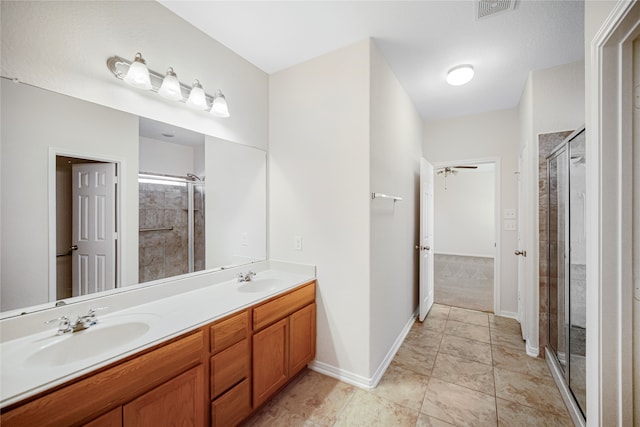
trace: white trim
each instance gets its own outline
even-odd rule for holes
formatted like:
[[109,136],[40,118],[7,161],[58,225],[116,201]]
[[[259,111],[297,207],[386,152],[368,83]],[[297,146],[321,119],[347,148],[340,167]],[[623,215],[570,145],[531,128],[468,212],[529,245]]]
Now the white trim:
[[537,358],[539,355],[539,347],[537,346],[531,346],[529,343],[529,341],[526,341],[525,350],[527,355],[533,357]]
[[409,319],[385,357],[376,370],[370,381],[371,388],[375,388],[379,383],[394,357],[400,348],[415,322],[419,312],[417,310]]
[[48,245],[49,249],[48,264],[48,288],[49,302],[57,301],[56,250],[56,156],[61,156],[108,162],[116,164],[118,184],[116,198],[116,217],[118,236],[116,243],[116,288],[121,288],[126,279],[122,266],[122,260],[126,259],[126,245],[122,244],[123,231],[126,227],[126,215],[121,214],[126,211],[125,187],[122,183],[126,172],[126,159],[117,156],[113,156],[75,151],[64,148],[49,147],[48,192]]
[[519,319],[518,318],[518,313],[516,312],[506,311],[502,311],[494,314],[497,316],[509,318],[516,320],[520,323]]
[[494,313],[501,313],[501,261],[502,257],[501,250],[501,212],[502,208],[501,203],[501,162],[500,157],[486,157],[488,158],[470,159],[455,161],[450,161],[434,163],[434,169],[457,165],[471,165],[489,163],[494,163],[494,218],[495,222],[494,226],[495,246],[494,271],[493,309]]
[[419,312],[416,310],[409,319],[400,333],[392,346],[372,377],[368,378],[346,371],[334,366],[315,360],[308,365],[309,369],[358,387],[367,390],[372,390],[378,385],[383,376],[397,352],[400,348],[415,322]]
[[462,253],[444,252],[434,252],[435,255],[441,255],[456,256],[467,257],[486,258],[495,259],[495,255],[477,254]]
[[366,390],[370,390],[374,387],[371,386],[371,379],[346,371],[332,365],[317,361],[313,361],[308,366],[308,368],[314,371],[352,385]]
[[549,368],[562,397],[563,400],[573,421],[575,426],[580,427],[585,427],[585,420],[575,400],[572,395],[572,393],[567,386],[559,366],[555,358],[551,353],[548,348],[545,348],[546,360]]
[[633,104],[628,100],[632,93],[631,64],[625,57],[630,54],[629,46],[640,22],[640,4],[631,0],[619,0],[590,44],[592,58],[590,88],[593,98],[588,106],[587,158],[593,160],[587,163],[587,252],[587,397],[588,425],[633,425],[632,354],[631,340],[626,338],[632,336],[632,294],[633,288],[630,257],[632,246],[630,235],[631,217],[628,178],[634,172],[629,154],[631,147],[630,129],[631,121],[626,119]]

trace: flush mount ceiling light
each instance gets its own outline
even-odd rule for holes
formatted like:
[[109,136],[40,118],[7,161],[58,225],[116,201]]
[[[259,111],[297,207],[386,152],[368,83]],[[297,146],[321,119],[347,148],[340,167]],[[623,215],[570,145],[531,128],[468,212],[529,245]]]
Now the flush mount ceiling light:
[[472,65],[465,64],[453,68],[448,72],[446,82],[453,86],[458,86],[463,85],[469,82],[473,78],[474,74],[474,69]]
[[[212,115],[219,117],[230,117],[225,95],[219,89],[214,96],[205,93],[199,81],[195,80],[191,87],[179,81],[173,68],[169,67],[164,75],[148,69],[141,53],[137,53],[133,61],[129,61],[117,56],[112,57],[107,60],[107,66],[114,76],[139,89],[152,91],[167,99],[178,101],[200,110],[210,111]],[[183,93],[189,94],[185,99]]]

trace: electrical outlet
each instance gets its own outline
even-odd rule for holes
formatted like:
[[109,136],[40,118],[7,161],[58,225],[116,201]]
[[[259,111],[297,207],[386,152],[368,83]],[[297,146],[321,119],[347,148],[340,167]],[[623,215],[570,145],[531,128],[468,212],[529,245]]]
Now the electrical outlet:
[[504,209],[504,213],[503,218],[506,219],[516,219],[516,209]]
[[302,251],[302,236],[295,236],[294,241],[294,249],[297,251]]
[[503,229],[509,231],[513,231],[517,230],[517,222],[514,220],[505,220],[503,223]]

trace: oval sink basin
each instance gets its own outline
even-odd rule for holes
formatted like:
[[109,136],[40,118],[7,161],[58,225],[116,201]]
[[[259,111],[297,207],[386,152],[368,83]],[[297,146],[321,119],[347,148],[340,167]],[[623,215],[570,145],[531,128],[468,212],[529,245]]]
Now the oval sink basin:
[[259,279],[254,279],[248,282],[245,282],[238,287],[238,291],[242,292],[251,293],[272,291],[277,289],[277,285],[280,281],[276,279],[267,279],[257,278]]
[[93,357],[135,340],[145,334],[150,328],[149,324],[139,321],[129,322],[103,326],[99,324],[83,331],[72,333],[58,337],[54,342],[47,344],[25,359],[24,364],[30,366],[58,366],[73,363],[85,359]]

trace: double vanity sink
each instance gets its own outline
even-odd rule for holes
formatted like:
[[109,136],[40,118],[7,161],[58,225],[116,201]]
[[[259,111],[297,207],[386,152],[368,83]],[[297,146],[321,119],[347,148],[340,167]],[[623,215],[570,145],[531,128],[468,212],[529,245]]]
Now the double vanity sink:
[[[146,349],[187,333],[238,311],[257,304],[313,280],[315,275],[315,269],[309,266],[306,270],[299,268],[292,271],[269,269],[260,271],[249,281],[239,282],[237,278],[216,283],[216,275],[207,278],[205,273],[197,278],[201,281],[209,280],[211,284],[168,296],[164,295],[156,300],[118,310],[118,298],[123,299],[122,295],[95,299],[95,306],[107,307],[96,313],[97,323],[77,332],[57,333],[57,323],[34,322],[41,325],[38,331],[9,339],[0,344],[0,354],[2,361],[0,373],[1,391],[1,406],[5,407],[113,363]],[[65,315],[72,319],[83,314],[74,312],[74,305],[55,309],[56,315]],[[4,320],[0,324],[4,336],[9,327]],[[39,321],[47,314],[39,313]],[[172,286],[168,283],[159,286]]]

